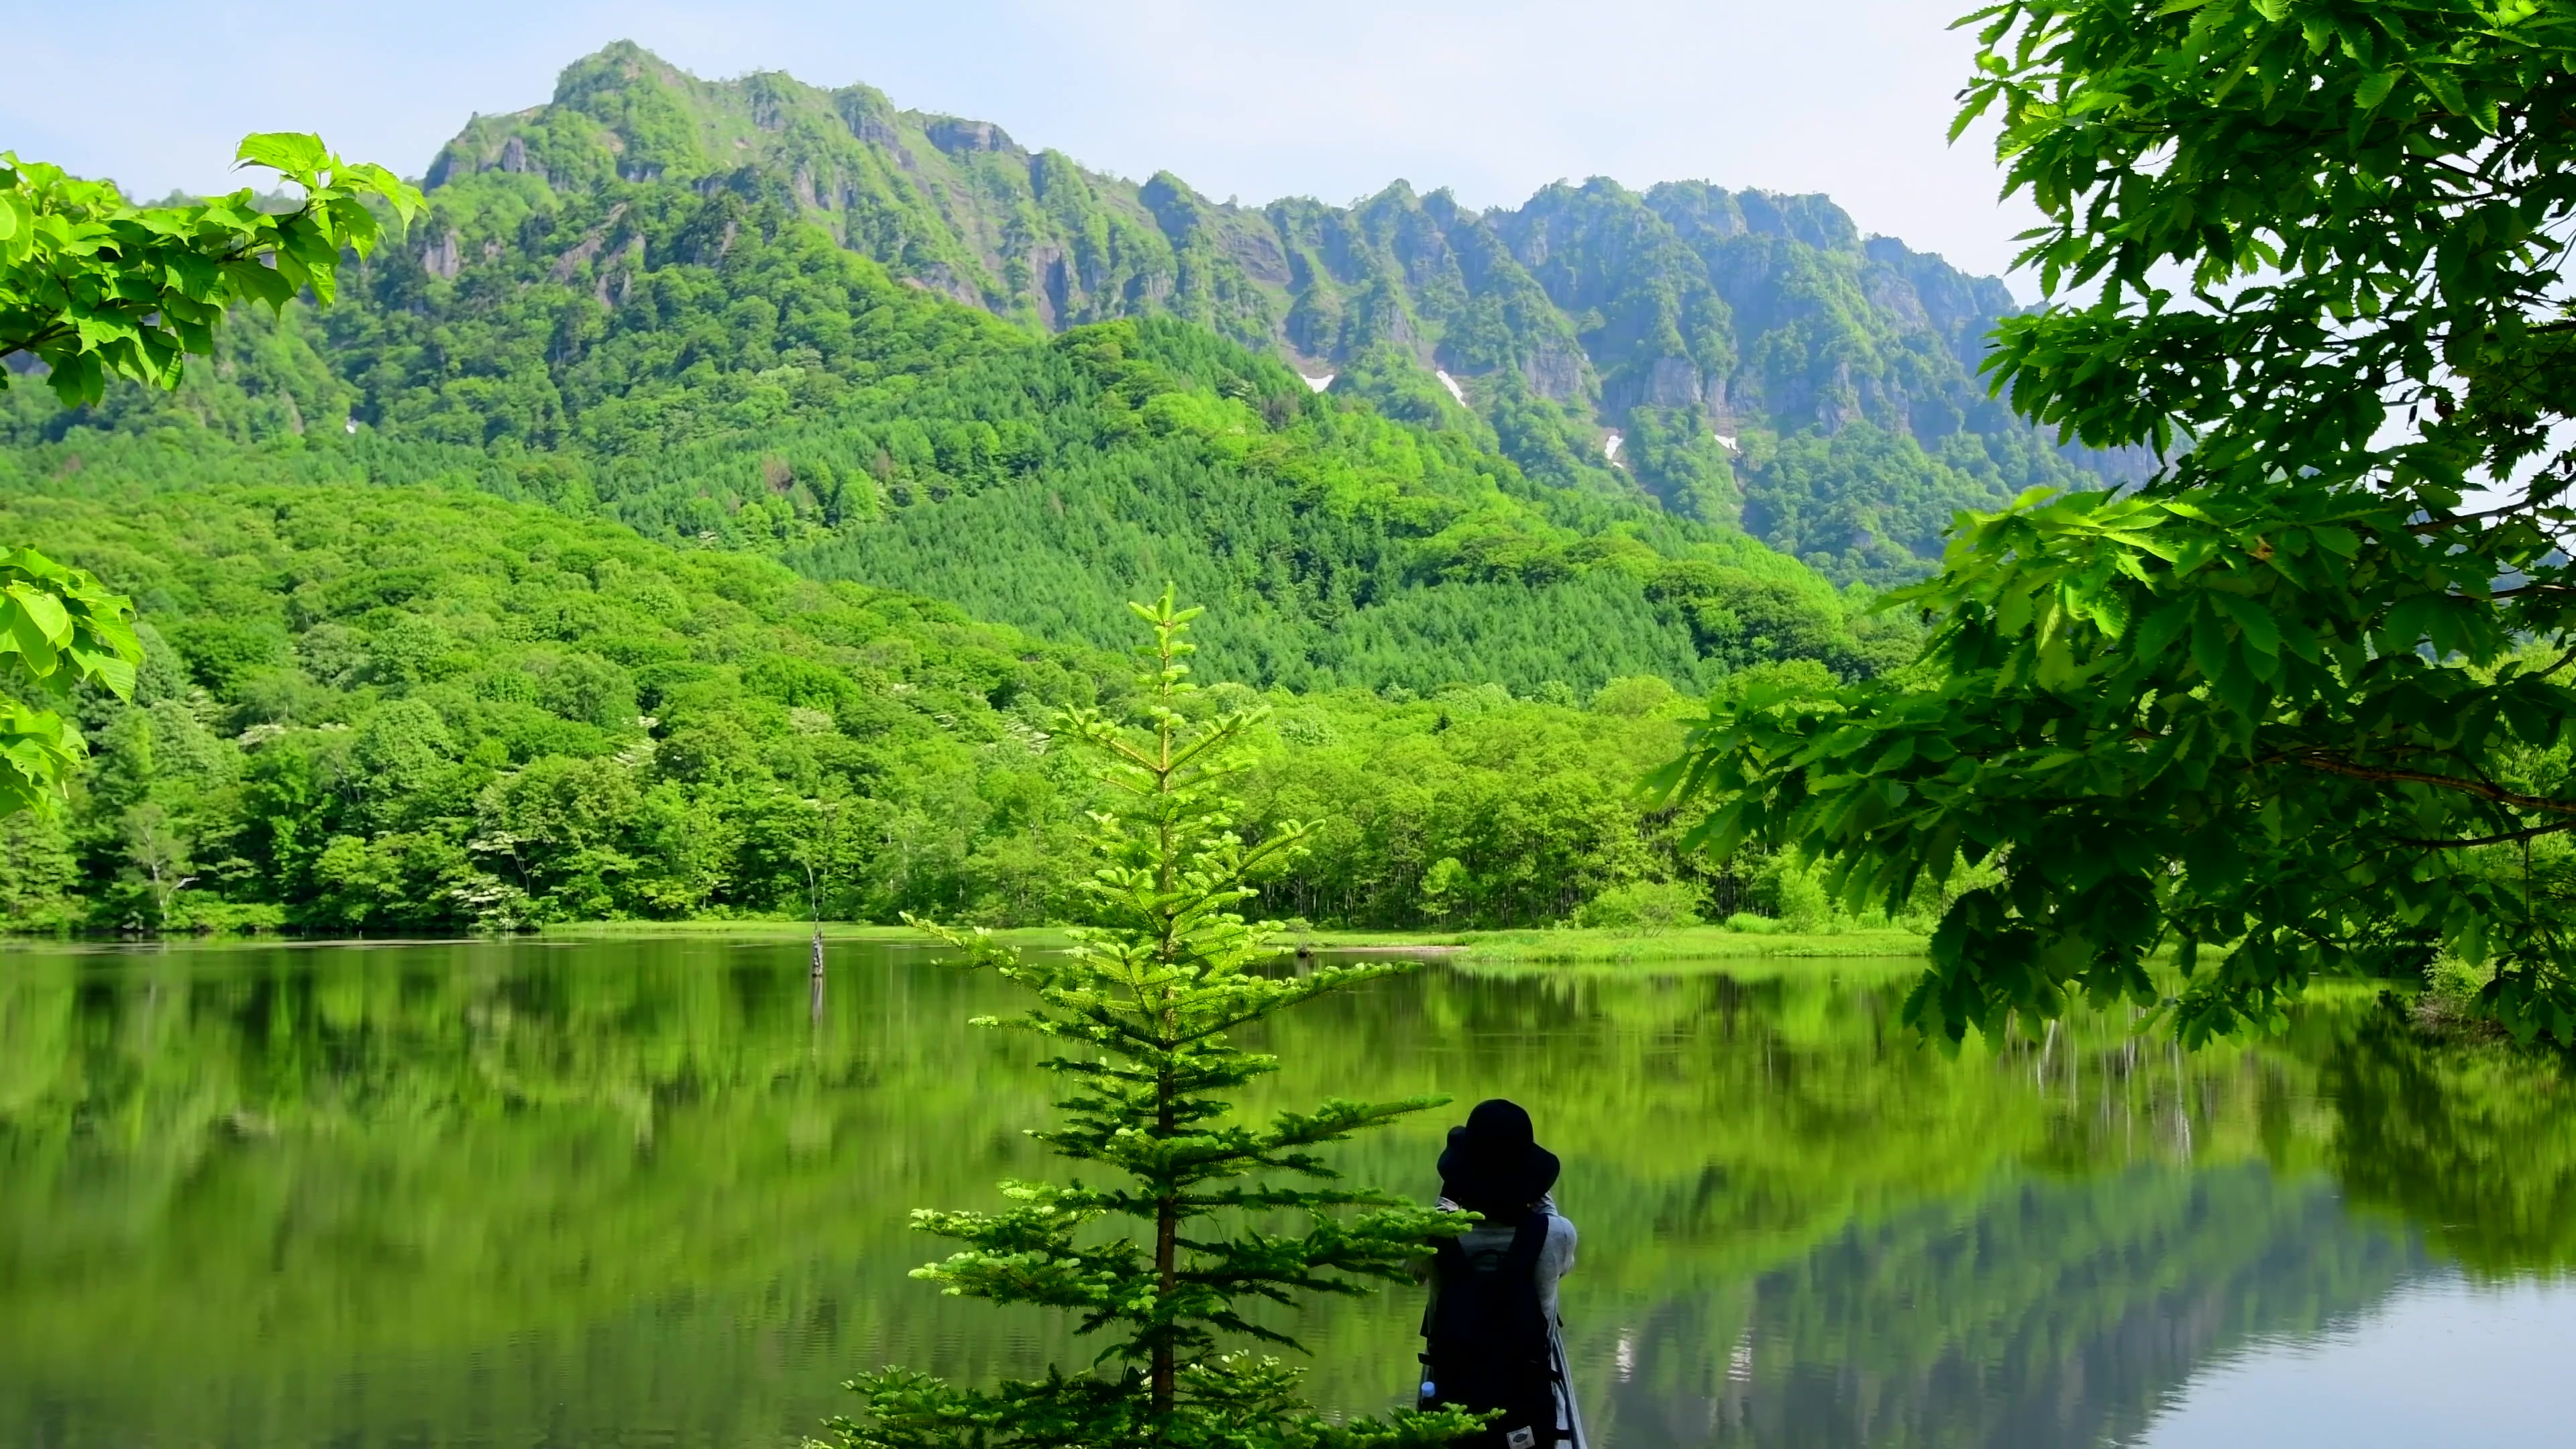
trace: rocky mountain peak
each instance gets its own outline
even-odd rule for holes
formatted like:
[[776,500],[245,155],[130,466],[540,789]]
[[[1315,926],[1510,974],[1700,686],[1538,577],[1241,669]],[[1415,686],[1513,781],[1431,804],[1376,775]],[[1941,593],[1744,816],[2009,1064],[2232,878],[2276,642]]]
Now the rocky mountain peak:
[[[1782,466],[1770,439],[1814,438],[1828,455],[1852,428],[1895,440],[1906,468],[1968,470],[1976,497],[2006,497],[2031,482],[2079,480],[1988,395],[1975,374],[1993,321],[2015,306],[2007,289],[1886,238],[1868,238],[1831,199],[1668,180],[1638,192],[1606,176],[1549,185],[1518,206],[1476,210],[1402,180],[1347,206],[1291,197],[1257,209],[1218,204],[1169,171],[1137,184],[1022,145],[992,122],[905,110],[864,84],[825,91],[776,71],[706,82],[622,41],[565,68],[551,103],[514,116],[476,118],[443,150],[428,173],[443,239],[556,197],[668,181],[703,186],[746,173],[901,278],[1035,328],[1056,330],[1134,315],[1174,314],[1279,353],[1398,414],[1479,428],[1526,469],[1561,482],[1655,496],[1682,510],[1729,514],[1738,474]],[[1882,541],[1906,531],[1862,522],[1834,534]],[[442,240],[423,263],[451,268],[455,244]],[[1614,470],[1601,441],[1612,430],[1627,441]]]

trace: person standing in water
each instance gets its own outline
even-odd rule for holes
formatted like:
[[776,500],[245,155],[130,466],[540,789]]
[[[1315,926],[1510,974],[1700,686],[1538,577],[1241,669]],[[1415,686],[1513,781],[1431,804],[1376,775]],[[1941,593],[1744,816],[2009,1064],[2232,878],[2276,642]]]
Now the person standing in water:
[[1560,1171],[1557,1157],[1536,1143],[1530,1114],[1513,1102],[1495,1098],[1476,1105],[1464,1126],[1453,1128],[1437,1165],[1443,1182],[1440,1210],[1475,1212],[1483,1222],[1439,1244],[1429,1263],[1430,1299],[1423,1322],[1424,1372],[1418,1399],[1423,1408],[1452,1405],[1496,1416],[1482,1433],[1461,1442],[1473,1449],[1589,1449],[1564,1358],[1557,1282],[1574,1264],[1578,1236],[1572,1223],[1556,1211],[1552,1191]]

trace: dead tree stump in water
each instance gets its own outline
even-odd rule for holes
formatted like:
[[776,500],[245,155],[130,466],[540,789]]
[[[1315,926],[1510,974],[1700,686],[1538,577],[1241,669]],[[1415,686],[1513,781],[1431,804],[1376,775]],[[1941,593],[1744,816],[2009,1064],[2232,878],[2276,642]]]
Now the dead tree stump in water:
[[825,972],[824,940],[818,922],[810,943],[810,964],[809,971],[810,991],[809,1014],[812,1020],[819,1023],[824,1006]]

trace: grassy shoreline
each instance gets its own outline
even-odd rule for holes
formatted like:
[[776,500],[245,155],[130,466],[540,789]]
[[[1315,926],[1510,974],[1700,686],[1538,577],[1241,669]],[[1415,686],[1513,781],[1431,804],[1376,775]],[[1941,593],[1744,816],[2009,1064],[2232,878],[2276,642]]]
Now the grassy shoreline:
[[[711,936],[741,939],[804,941],[817,929],[807,919],[735,919],[672,921],[623,920],[552,923],[541,927],[535,934],[543,938],[564,940]],[[931,946],[937,944],[922,932],[909,926],[825,921],[819,928],[826,941]],[[991,935],[1004,944],[1042,949],[1063,947],[1071,941],[1063,927],[996,928]]]
[[1752,933],[1708,925],[1643,936],[1596,930],[1564,929],[1472,933],[1464,943],[1464,957],[1470,962],[1554,964],[1608,964],[1768,958],[1793,959],[1920,958],[1926,950],[1926,937],[1898,930],[1854,930],[1832,933]]
[[[1895,980],[1919,971],[1929,942],[1921,935],[1894,929],[1852,929],[1823,933],[1753,932],[1706,925],[1646,936],[1603,930],[1560,928],[1496,931],[1283,931],[1281,950],[1432,957],[1467,970],[1513,975],[1559,972],[1686,971],[1699,968],[1764,979],[1814,972]],[[0,932],[0,957],[33,950],[117,951],[145,945],[214,951],[284,946],[381,948],[483,941],[601,941],[697,938],[803,944],[815,928],[805,919],[734,918],[679,921],[599,921],[556,923],[521,937],[425,937],[307,938],[264,933],[178,937],[148,943],[133,939]],[[2308,998],[2396,993],[2407,999],[2411,1023],[2425,1039],[2461,1046],[2510,1047],[2510,1033],[2483,1012],[2475,994],[2484,978],[2456,964],[2422,987],[2380,980],[2320,978],[2307,986]],[[914,927],[826,921],[821,928],[827,942],[941,949]],[[997,928],[992,937],[1003,944],[1038,950],[1060,949],[1071,943],[1065,927]],[[2157,966],[2170,967],[2170,952],[2159,952]]]
[[[1759,958],[1920,958],[1927,944],[1922,936],[1898,930],[1855,930],[1832,933],[1752,933],[1705,925],[1647,936],[1610,931],[1563,928],[1496,931],[1398,932],[1315,930],[1283,932],[1282,946],[1340,953],[1436,953],[1472,964],[1595,964]],[[568,923],[544,927],[542,936],[561,939],[710,935],[760,939],[806,939],[814,929],[807,921],[738,919],[676,922],[628,921]],[[821,928],[827,941],[930,944],[910,927],[827,922]],[[996,929],[993,936],[1002,943],[1043,949],[1064,946],[1069,939],[1061,927]]]
[[[1707,925],[1648,936],[1614,931],[1566,928],[1489,931],[1411,931],[1291,930],[1279,934],[1281,949],[1344,953],[1419,953],[1470,962],[1602,963],[1767,958],[1885,958],[1922,956],[1925,938],[1896,930],[1854,930],[1826,933],[1752,933]],[[517,939],[570,941],[700,937],[803,942],[816,928],[804,919],[724,918],[674,921],[598,920],[547,924]],[[386,945],[438,941],[507,940],[513,937],[447,936],[306,937],[272,932],[248,932],[158,937],[161,944],[223,945],[334,944]],[[826,921],[820,928],[827,942],[933,946],[931,939],[909,926]],[[0,931],[0,946],[77,945],[111,947],[136,944],[141,938]],[[1066,927],[997,928],[991,934],[1000,943],[1037,949],[1061,948],[1071,942]]]

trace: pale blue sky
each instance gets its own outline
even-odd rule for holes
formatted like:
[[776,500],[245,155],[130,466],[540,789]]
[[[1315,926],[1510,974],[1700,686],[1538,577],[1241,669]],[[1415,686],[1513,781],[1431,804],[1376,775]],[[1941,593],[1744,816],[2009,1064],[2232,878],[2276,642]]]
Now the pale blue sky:
[[632,38],[702,76],[778,68],[821,86],[866,80],[903,105],[998,121],[1026,145],[1058,147],[1088,166],[1139,177],[1166,167],[1211,195],[1255,202],[1293,193],[1346,202],[1399,176],[1479,205],[1514,203],[1550,180],[1603,174],[1635,186],[1679,178],[1834,195],[1862,224],[1986,273],[2002,270],[2028,213],[2001,208],[1987,145],[1942,140],[1969,46],[1945,24],[1967,0],[1325,0],[1257,5],[1206,0],[800,0],[723,4],[662,0],[459,0],[406,4],[319,4],[309,0],[0,0],[0,31],[11,38],[10,84],[0,90],[0,147],[117,179],[137,194],[223,188],[231,142],[254,129],[315,129],[342,152],[416,175],[472,111],[510,111],[545,100],[563,64],[615,38]]

